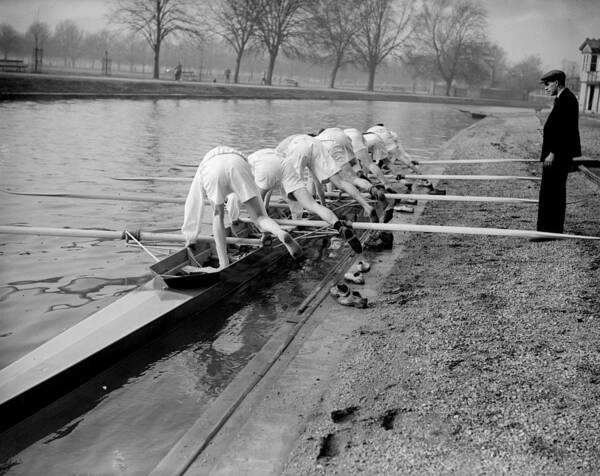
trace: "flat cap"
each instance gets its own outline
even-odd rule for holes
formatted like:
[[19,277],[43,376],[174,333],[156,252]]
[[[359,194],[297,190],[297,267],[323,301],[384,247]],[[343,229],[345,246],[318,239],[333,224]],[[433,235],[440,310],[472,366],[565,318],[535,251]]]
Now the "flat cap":
[[552,81],[556,81],[557,79],[561,84],[565,84],[566,76],[564,72],[560,70],[550,70],[550,71],[546,73],[541,77],[540,82]]

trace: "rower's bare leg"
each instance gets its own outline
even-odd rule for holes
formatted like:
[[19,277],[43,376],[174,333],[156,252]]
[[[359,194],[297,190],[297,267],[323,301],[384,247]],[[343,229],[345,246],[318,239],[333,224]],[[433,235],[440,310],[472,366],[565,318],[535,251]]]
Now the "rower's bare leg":
[[284,245],[292,257],[297,258],[302,257],[302,249],[298,243],[293,239],[291,235],[284,230],[271,218],[266,213],[263,203],[259,197],[254,197],[244,203],[252,220],[262,232],[268,232],[276,236]]
[[219,262],[219,269],[223,268],[229,265],[229,257],[227,253],[227,249],[224,220],[225,208],[223,204],[213,206],[213,234],[215,241],[215,246]]
[[362,244],[355,235],[350,222],[341,222],[337,216],[329,209],[321,205],[315,201],[306,188],[302,188],[293,192],[293,194],[296,199],[302,206],[304,208],[316,214],[331,225],[339,234],[342,238],[346,240],[353,250],[357,253],[362,253]]
[[332,225],[338,220],[337,216],[328,208],[318,203],[308,191],[306,188],[300,188],[292,193],[300,205],[305,209],[315,214]]
[[344,191],[360,204],[364,210],[365,216],[369,217],[372,221],[376,221],[377,215],[375,208],[371,206],[356,188],[350,183],[341,178],[339,173],[330,177],[330,181],[339,189]]

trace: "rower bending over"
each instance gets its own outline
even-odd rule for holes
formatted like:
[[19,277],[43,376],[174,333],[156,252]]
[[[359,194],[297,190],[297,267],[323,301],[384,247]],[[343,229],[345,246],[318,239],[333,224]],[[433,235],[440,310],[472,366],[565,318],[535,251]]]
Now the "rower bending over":
[[[316,214],[331,225],[350,246],[357,253],[362,253],[362,245],[352,230],[351,223],[342,223],[336,215],[329,209],[315,201],[295,169],[293,163],[282,154],[274,149],[266,148],[256,151],[248,156],[248,161],[250,165],[257,185],[264,201],[266,195],[275,190],[279,189],[292,208],[290,201],[297,202],[305,209]],[[268,195],[265,203],[268,205]]]
[[325,150],[321,141],[306,134],[298,134],[287,137],[277,146],[276,150],[284,155],[286,159],[290,160],[299,176],[304,178],[304,168],[308,169],[317,188],[321,203],[326,203],[323,190],[321,184],[330,182],[339,189],[347,193],[362,206],[365,214],[373,222],[379,221],[375,208],[370,205],[353,184],[348,181],[340,174],[341,168]]
[[[343,129],[346,136],[350,139],[354,154],[356,158],[359,162],[363,171],[367,173],[372,173],[379,181],[383,185],[387,188],[388,182],[383,172],[377,163],[384,159],[387,155],[383,142],[374,134],[368,134],[364,136],[358,129],[353,128]],[[367,136],[370,136],[370,142],[367,142]],[[376,138],[377,144],[374,143]]]
[[184,221],[182,228],[182,232],[186,240],[186,246],[192,246],[200,234],[204,207],[204,198],[208,199],[212,206],[213,212],[212,228],[220,269],[229,265],[225,235],[224,215],[225,211],[224,205],[227,195],[234,193],[244,205],[252,220],[262,233],[269,232],[276,236],[284,245],[292,257],[297,258],[303,254],[300,245],[272,219],[268,216],[253,177],[250,165],[242,154],[233,148],[223,146],[214,148],[207,153],[201,161],[199,165],[186,199]]
[[[412,170],[415,174],[422,174],[418,166],[414,164],[411,157],[402,146],[396,133],[387,129],[384,125],[380,123],[368,129],[366,133],[374,133],[384,142],[388,155],[384,162],[387,160],[394,161],[399,161],[404,165]],[[422,180],[422,185],[431,189],[433,189],[433,185],[427,179]]]

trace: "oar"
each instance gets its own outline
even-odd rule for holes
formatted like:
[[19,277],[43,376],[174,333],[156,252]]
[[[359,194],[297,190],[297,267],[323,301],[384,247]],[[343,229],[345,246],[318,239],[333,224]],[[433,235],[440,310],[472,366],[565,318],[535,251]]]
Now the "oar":
[[190,182],[194,179],[191,177],[162,177],[140,176],[131,176],[127,177],[109,177],[114,180],[125,181],[139,181],[172,182]]
[[456,180],[524,180],[537,181],[541,180],[541,177],[521,176],[511,176],[489,175],[457,175],[435,174],[399,174],[395,176],[391,175],[386,175],[386,177],[395,178],[398,180],[405,179],[433,179]]
[[14,195],[27,196],[36,196],[54,198],[65,198],[88,199],[122,201],[132,201],[154,203],[162,203],[185,204],[185,199],[168,197],[164,196],[136,194],[93,194],[71,193],[37,192],[21,192],[6,190],[1,190],[2,192]]
[[[474,202],[508,203],[528,203],[537,204],[539,200],[535,199],[504,197],[482,196],[439,195],[416,194],[385,193],[385,197],[389,199],[408,199],[436,201]],[[337,198],[341,196],[345,198],[349,197],[346,193],[327,192],[325,197],[332,198]],[[370,196],[367,194],[362,194],[365,196]]]
[[408,147],[404,147],[404,149],[409,150],[425,152],[430,153],[430,151],[433,149],[429,148],[424,148]]
[[[426,225],[410,224],[381,223],[359,222],[352,222],[353,229],[398,232],[415,232],[438,233],[460,234],[494,236],[505,236],[525,238],[543,238],[566,239],[600,240],[600,237],[568,234],[564,234],[526,230],[489,228],[454,226]],[[321,227],[326,225],[326,222],[318,220],[274,220],[281,225],[298,226],[308,226]]]
[[[1,191],[8,194],[24,196],[36,196],[52,198],[65,198],[88,199],[100,200],[123,201],[130,201],[152,203],[160,203],[185,204],[186,199],[167,197],[162,195],[156,196],[157,195],[133,194],[120,194],[116,195],[102,194],[59,193],[49,192],[21,192],[6,190],[0,190]],[[269,206],[275,208],[286,208],[289,206],[282,202],[270,202]]]
[[[127,239],[129,233],[140,241],[155,241],[178,242],[185,242],[184,235],[177,233],[158,233],[126,230],[122,231],[93,229],[60,228],[42,227],[9,226],[0,226],[0,234],[13,234],[70,237],[92,238],[107,239]],[[232,244],[261,246],[263,242],[259,239],[255,239],[234,237],[227,237],[226,242]],[[214,242],[214,237],[207,235],[200,235],[196,241],[201,242]]]
[[[422,179],[473,180],[531,180],[536,181],[541,180],[541,177],[517,176],[482,175],[456,175],[434,174],[406,174],[408,175],[399,174],[395,176],[387,174],[386,178],[396,178],[397,180],[406,179],[413,179],[417,180]],[[130,177],[110,177],[115,180],[126,181],[144,181],[167,182],[192,182],[192,177],[140,177],[132,176]]]
[[418,160],[412,161],[419,165],[456,164],[474,164],[493,163],[530,162],[539,162],[539,160],[533,159],[461,159],[453,160]]

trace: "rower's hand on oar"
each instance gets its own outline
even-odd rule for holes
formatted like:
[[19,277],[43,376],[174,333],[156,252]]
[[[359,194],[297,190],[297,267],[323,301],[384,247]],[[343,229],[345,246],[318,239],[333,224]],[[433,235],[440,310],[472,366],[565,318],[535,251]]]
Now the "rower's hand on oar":
[[261,242],[262,246],[267,247],[272,246],[272,236],[268,233],[261,233]]
[[555,154],[551,153],[544,159],[543,164],[543,166],[544,168],[551,167],[554,161],[554,155]]

